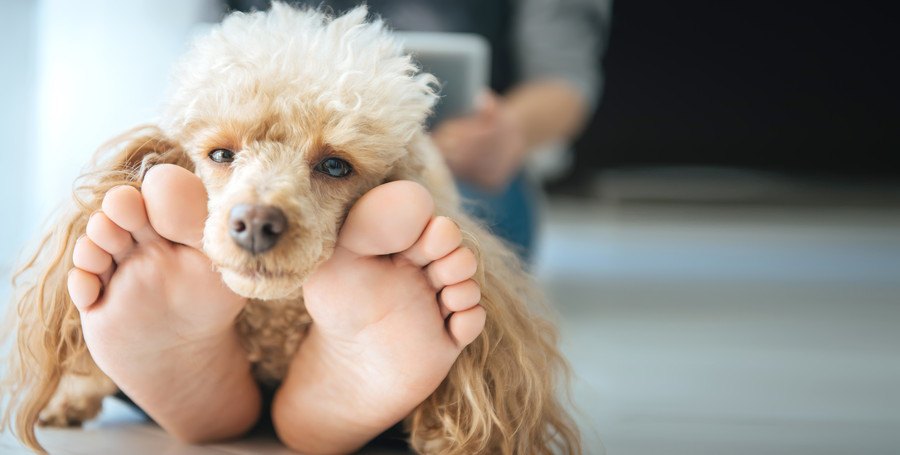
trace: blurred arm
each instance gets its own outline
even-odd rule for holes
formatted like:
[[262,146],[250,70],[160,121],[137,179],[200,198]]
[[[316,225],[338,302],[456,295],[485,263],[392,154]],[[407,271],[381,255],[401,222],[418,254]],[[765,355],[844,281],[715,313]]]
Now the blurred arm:
[[507,107],[523,128],[528,151],[549,141],[572,139],[583,127],[596,104],[603,83],[599,63],[606,45],[611,11],[611,0],[519,0],[514,27],[522,82],[507,95]]
[[605,46],[611,0],[520,0],[516,12],[514,28],[522,81],[503,97],[490,94],[484,97],[477,112],[469,116],[444,121],[435,128],[432,135],[454,175],[485,190],[502,190],[520,171],[528,153],[549,142],[570,141],[581,131],[596,102],[602,81],[598,62]]
[[565,79],[549,79],[523,83],[517,86],[504,98],[504,108],[515,120],[521,130],[524,142],[523,152],[525,153],[551,141],[571,139],[581,130],[587,119],[589,106],[582,93]]

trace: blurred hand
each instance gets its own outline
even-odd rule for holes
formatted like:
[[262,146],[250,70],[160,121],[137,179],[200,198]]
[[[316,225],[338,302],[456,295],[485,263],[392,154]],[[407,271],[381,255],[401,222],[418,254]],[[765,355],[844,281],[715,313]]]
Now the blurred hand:
[[486,190],[498,191],[504,189],[521,168],[526,152],[526,138],[518,120],[509,109],[505,109],[502,100],[492,92],[486,92],[480,101],[478,111],[469,116],[448,120],[441,123],[434,130],[432,136],[454,175],[458,178]]

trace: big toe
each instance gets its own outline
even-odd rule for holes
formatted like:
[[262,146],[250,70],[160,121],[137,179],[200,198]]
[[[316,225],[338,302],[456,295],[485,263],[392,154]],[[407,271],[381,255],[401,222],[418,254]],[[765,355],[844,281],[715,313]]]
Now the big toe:
[[167,240],[197,248],[201,248],[204,224],[207,216],[207,193],[199,177],[184,168],[170,164],[161,164],[152,167],[146,174],[141,187],[148,218],[155,231]]
[[370,256],[392,254],[406,250],[415,243],[431,220],[434,209],[434,204],[431,194],[421,185],[411,181],[394,181],[376,187],[361,197],[351,209],[343,226],[338,241],[338,245],[361,256]]

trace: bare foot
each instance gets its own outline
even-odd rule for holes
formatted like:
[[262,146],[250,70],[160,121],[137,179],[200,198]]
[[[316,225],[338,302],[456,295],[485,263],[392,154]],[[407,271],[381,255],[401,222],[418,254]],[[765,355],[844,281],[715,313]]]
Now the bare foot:
[[314,322],[291,366],[273,406],[273,418],[280,437],[288,446],[305,453],[339,453],[352,451],[406,416],[437,388],[464,347],[477,338],[485,324],[485,310],[479,305],[480,289],[472,279],[478,265],[474,254],[461,244],[461,231],[451,219],[433,216],[433,200],[426,190],[414,182],[400,181],[379,186],[362,197],[351,210],[341,232],[334,255],[310,276],[303,287],[306,306]]
[[102,211],[94,214],[88,222],[86,235],[77,241],[73,255],[75,267],[70,271],[68,282],[69,293],[80,312],[85,341],[95,362],[121,389],[168,431],[181,438],[193,441],[222,438],[240,434],[256,421],[259,410],[259,394],[251,376],[249,363],[233,328],[234,320],[247,301],[227,288],[204,254],[199,250],[206,214],[207,195],[200,179],[181,167],[160,164],[148,172],[141,191],[129,186],[113,187],[104,197]]

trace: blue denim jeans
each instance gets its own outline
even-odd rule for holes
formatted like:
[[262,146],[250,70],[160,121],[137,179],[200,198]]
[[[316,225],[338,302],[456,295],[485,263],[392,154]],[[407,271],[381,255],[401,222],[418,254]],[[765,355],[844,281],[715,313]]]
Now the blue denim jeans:
[[456,182],[464,199],[464,208],[471,215],[484,222],[487,227],[495,234],[502,238],[513,247],[527,265],[533,259],[536,224],[536,194],[523,173],[519,173],[505,189],[499,192],[487,192],[461,181]]

